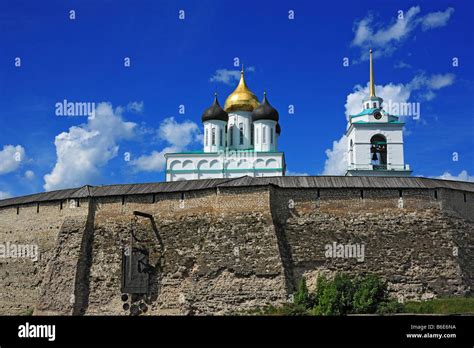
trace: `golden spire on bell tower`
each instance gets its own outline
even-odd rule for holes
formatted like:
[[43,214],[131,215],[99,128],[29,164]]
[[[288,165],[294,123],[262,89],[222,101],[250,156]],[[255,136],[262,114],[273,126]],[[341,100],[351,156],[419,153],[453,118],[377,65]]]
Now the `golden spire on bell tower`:
[[369,52],[370,56],[370,97],[375,97],[375,86],[374,82],[373,65],[372,50],[371,48]]

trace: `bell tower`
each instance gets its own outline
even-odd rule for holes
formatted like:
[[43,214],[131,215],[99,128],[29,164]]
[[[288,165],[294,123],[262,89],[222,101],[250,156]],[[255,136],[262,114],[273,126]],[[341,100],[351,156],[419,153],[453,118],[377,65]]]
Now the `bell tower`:
[[403,129],[404,123],[399,121],[399,116],[391,115],[383,109],[383,98],[376,96],[374,77],[374,71],[372,53],[372,48],[369,52],[370,56],[370,69],[369,96],[363,99],[362,104],[362,110],[359,114],[349,116],[349,123],[346,135],[348,140],[347,157],[347,168],[346,176],[409,176],[411,173],[410,166],[404,163],[403,134]]

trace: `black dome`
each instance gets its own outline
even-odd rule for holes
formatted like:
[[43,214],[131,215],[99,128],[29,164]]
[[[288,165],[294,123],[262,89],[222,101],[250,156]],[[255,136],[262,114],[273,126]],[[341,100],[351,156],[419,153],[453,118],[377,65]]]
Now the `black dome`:
[[202,117],[202,122],[204,122],[212,120],[219,120],[227,122],[229,117],[227,112],[222,109],[217,99],[217,95],[216,93],[215,98],[213,104],[207,109],[203,112]]
[[272,120],[278,122],[279,118],[279,115],[277,110],[270,105],[267,99],[266,94],[267,93],[264,93],[264,97],[262,103],[253,110],[252,115],[253,121],[262,120]]

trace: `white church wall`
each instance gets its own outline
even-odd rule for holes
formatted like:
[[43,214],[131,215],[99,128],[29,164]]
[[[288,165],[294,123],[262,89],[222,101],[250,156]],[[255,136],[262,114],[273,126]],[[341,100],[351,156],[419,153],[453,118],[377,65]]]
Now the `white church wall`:
[[282,176],[285,166],[283,153],[275,152],[234,151],[229,153],[188,153],[166,154],[166,177],[167,181],[187,180],[210,178],[234,178],[244,176]]
[[255,151],[275,151],[276,147],[276,121],[270,120],[260,120],[254,122],[254,131]]
[[[217,152],[221,150],[225,149],[226,143],[226,127],[227,123],[225,121],[217,120],[212,120],[204,123],[204,152]],[[215,138],[213,143],[213,128],[215,133]]]
[[[228,132],[227,138],[228,144],[229,149],[248,149],[252,148],[251,141],[251,137],[252,119],[251,112],[245,111],[234,111],[229,113]],[[243,144],[240,144],[240,134],[239,127],[241,123],[243,127]],[[232,125],[233,137],[233,141],[231,145],[231,135],[230,133]]]

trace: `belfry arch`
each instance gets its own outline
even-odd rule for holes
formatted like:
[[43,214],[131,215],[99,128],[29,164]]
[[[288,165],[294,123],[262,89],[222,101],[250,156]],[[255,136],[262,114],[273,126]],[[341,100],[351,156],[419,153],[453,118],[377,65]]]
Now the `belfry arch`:
[[372,137],[370,141],[371,144],[370,148],[371,156],[371,162],[375,169],[385,169],[387,166],[387,141],[385,136],[381,134],[377,134]]

